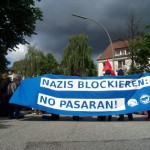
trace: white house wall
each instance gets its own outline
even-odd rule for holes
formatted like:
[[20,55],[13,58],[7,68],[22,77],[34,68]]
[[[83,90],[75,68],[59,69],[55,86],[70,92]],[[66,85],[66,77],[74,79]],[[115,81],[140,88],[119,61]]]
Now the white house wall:
[[[96,62],[98,63],[97,67],[98,65],[98,76],[103,76],[104,72],[102,71],[103,69],[103,63],[107,62],[105,61],[107,60],[104,60]],[[127,58],[125,58],[125,64],[122,69],[126,71],[130,69],[131,61],[131,59]],[[124,58],[118,58],[117,61],[116,59],[114,63],[115,67],[115,72],[117,75],[117,70],[121,68],[118,68],[118,60],[122,60]],[[113,60],[109,60],[109,61],[111,65],[112,66],[113,66],[112,61]]]

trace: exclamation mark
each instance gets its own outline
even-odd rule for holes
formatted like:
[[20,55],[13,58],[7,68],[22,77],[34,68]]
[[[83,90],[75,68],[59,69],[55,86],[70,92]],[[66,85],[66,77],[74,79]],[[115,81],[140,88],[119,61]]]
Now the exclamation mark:
[[117,101],[115,101],[115,108],[117,108]]

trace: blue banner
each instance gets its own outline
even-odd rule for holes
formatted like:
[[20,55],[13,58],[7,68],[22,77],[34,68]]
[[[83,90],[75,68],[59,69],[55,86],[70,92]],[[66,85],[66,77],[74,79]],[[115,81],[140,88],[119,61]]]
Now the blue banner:
[[150,110],[150,73],[146,73],[142,74],[123,76],[110,76],[90,77],[68,76],[59,75],[47,74],[43,76],[36,77],[23,80],[11,98],[10,103],[13,103],[45,111],[51,113],[63,115],[80,116],[97,116],[125,114],[130,113],[142,111]]

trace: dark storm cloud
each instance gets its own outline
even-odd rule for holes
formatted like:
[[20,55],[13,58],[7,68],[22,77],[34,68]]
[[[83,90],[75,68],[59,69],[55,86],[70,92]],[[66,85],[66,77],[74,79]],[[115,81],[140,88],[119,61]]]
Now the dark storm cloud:
[[107,29],[113,41],[119,38],[116,36],[119,29],[125,26],[125,22],[128,14],[131,10],[134,10],[136,14],[142,18],[142,22],[146,24],[150,23],[149,15],[150,13],[149,7],[150,5],[150,0],[43,0],[36,5],[40,7],[43,12],[43,22],[37,22],[37,27],[36,29],[37,35],[31,38],[31,43],[36,45],[36,47],[46,52],[51,52],[55,56],[58,61],[62,58],[63,49],[68,45],[69,38],[74,35],[83,33],[87,35],[89,39],[89,44],[93,50],[93,58],[95,62],[102,51],[106,48],[109,43],[109,39],[103,29],[95,23],[90,21],[77,18],[72,16],[72,14],[76,14],[90,18],[102,23]]

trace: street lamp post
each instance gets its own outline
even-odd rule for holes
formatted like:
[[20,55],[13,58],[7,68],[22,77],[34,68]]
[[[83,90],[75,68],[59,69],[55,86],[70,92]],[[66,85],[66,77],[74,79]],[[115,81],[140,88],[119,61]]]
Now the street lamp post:
[[74,14],[71,15],[82,19],[86,19],[96,23],[97,24],[101,27],[103,28],[103,29],[106,33],[109,39],[110,44],[111,46],[112,54],[112,58],[113,70],[115,71],[114,57],[114,51],[112,41],[108,32],[104,26],[105,25],[103,25],[99,22],[97,22],[97,21],[90,18],[89,18],[82,16]]

